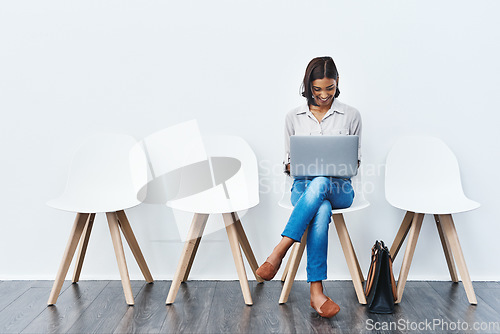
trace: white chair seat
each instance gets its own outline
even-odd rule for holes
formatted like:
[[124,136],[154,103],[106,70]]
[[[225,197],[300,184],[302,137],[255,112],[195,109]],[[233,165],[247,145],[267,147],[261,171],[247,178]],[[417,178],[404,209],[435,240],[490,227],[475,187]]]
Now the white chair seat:
[[469,211],[478,208],[480,204],[467,198],[464,193],[462,187],[458,162],[454,154],[440,138],[424,136],[408,136],[400,139],[396,142],[387,157],[386,166],[385,192],[387,201],[393,206],[407,211],[434,214],[450,214]]
[[141,202],[131,196],[125,200],[117,197],[115,198],[108,196],[110,194],[102,194],[97,192],[92,195],[92,198],[88,198],[85,203],[79,203],[77,198],[73,196],[66,196],[51,200],[47,202],[47,205],[53,208],[65,211],[85,213],[93,213],[114,212],[139,205]]
[[[334,214],[338,214],[352,212],[360,210],[370,206],[370,202],[366,200],[363,196],[355,196],[352,204],[350,207],[343,209],[333,209],[332,211],[332,215]],[[290,199],[290,196],[286,197],[284,197],[278,202],[279,206],[280,206],[287,209],[293,210],[293,206]]]
[[74,157],[63,194],[58,198],[48,201],[47,205],[57,209],[73,212],[86,213],[115,212],[133,207],[141,203],[137,197],[136,183],[145,183],[147,179],[147,161],[143,152],[133,149],[137,142],[134,138],[128,135],[110,134],[100,134],[89,137],[80,147]]
[[395,207],[407,211],[432,214],[451,214],[469,211],[480,207],[479,203],[469,199],[465,196],[458,198],[456,195],[453,199],[451,196],[433,196],[429,193],[424,199],[416,194],[413,195],[410,193],[403,198],[393,198],[388,202]]
[[205,214],[211,214],[233,212],[246,210],[258,204],[257,203],[251,206],[245,205],[236,205],[233,200],[226,198],[224,188],[221,184],[199,194],[177,200],[172,200],[167,202],[167,206],[171,208],[187,212],[193,212]]

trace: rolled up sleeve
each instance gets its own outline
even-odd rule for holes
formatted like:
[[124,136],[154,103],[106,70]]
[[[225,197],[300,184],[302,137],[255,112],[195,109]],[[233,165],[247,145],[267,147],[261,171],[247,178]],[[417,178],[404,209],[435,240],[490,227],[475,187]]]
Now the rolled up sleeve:
[[284,135],[285,151],[285,155],[283,161],[283,172],[288,173],[286,170],[286,165],[290,163],[290,136],[294,134],[295,133],[293,125],[293,122],[290,116],[290,114],[287,114],[287,116],[285,120]]
[[350,134],[357,135],[359,136],[358,153],[358,160],[361,161],[361,156],[362,158],[361,151],[361,147],[362,127],[362,121],[361,116],[358,110],[355,109],[354,117],[353,118],[350,125],[350,131],[349,129]]

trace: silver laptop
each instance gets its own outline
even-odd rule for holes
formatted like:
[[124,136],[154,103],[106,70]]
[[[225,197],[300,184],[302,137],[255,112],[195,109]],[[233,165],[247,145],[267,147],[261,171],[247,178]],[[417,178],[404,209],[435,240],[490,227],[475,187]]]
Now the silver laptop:
[[304,136],[294,135],[290,137],[290,172],[293,177],[303,177],[326,176],[345,178],[349,178],[357,174],[358,160],[358,150],[359,136],[352,135],[344,136],[346,135],[332,136],[327,135],[321,136]]

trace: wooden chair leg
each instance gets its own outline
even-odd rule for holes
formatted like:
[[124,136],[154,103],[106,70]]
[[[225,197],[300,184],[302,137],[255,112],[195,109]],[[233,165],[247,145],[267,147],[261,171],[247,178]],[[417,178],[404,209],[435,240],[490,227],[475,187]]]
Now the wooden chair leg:
[[439,218],[439,215],[434,215],[435,220],[439,235],[442,245],[450,275],[453,282],[458,283],[458,277],[453,257],[450,246],[445,236],[444,235],[443,229]]
[[207,214],[203,214],[195,213],[188,233],[186,243],[185,241],[184,246],[176,271],[172,280],[171,286],[166,300],[166,304],[172,304],[175,300],[177,294],[182,280],[186,275],[191,258],[192,256],[194,260],[194,252],[196,247],[197,239],[201,237],[205,228],[209,215]]
[[183,276],[181,282],[186,282],[188,279],[197,251],[202,238],[201,234],[197,239],[196,237],[194,244],[193,249],[189,257],[188,263]]
[[63,256],[61,263],[48,300],[48,305],[52,305],[56,303],[65,278],[72,260],[85,226],[86,222],[88,218],[89,214],[85,213],[77,213],[71,233],[66,247]]
[[344,254],[351,276],[358,300],[359,304],[366,304],[366,298],[363,291],[362,281],[363,279],[360,273],[359,264],[355,253],[345,224],[344,218],[342,214],[334,214],[333,219]]
[[232,212],[231,215],[233,222],[237,232],[239,242],[247,260],[257,281],[260,283],[265,281],[261,277],[256,274],[256,271],[259,267],[251,247],[243,227],[239,218],[236,212]]
[[120,274],[122,285],[124,292],[125,297],[127,305],[134,305],[134,299],[129,276],[121,238],[119,224],[116,218],[115,212],[107,212],[106,214],[110,231],[111,237]]
[[393,242],[390,250],[390,254],[393,261],[395,261],[395,259],[407,235],[409,230],[410,230],[411,224],[414,214],[413,212],[407,211],[404,217],[396,236]]
[[[364,278],[361,267],[360,268],[359,262],[357,258],[357,256],[354,257],[355,261],[358,272],[359,278],[360,276],[361,283],[364,283]],[[349,245],[351,249],[353,254],[355,254],[355,251],[352,242],[352,241],[349,237]]]
[[232,253],[239,279],[241,289],[243,294],[244,300],[246,305],[252,305],[253,303],[247,278],[240,247],[237,229],[236,229],[231,213],[224,213],[223,217],[231,248]]
[[468,300],[470,304],[477,304],[477,300],[473,288],[471,279],[468,271],[463,253],[461,248],[456,230],[451,214],[445,215],[439,215],[440,220],[442,225],[444,234],[448,241],[457,265],[466,293]]
[[122,210],[116,212],[117,219],[120,227],[131,250],[142,273],[147,283],[151,283],[154,281],[140,248],[127,217],[124,211]]
[[[287,275],[289,271],[292,257],[291,255],[288,258],[288,260],[284,269],[281,280],[283,282],[285,282]],[[295,247],[296,248],[300,246],[300,243],[294,243],[294,246],[293,244],[291,254],[295,251]]]
[[95,213],[91,213],[88,217],[79,245],[79,248],[73,276],[72,282],[75,283],[79,282],[80,275],[84,260],[92,228],[95,216]]
[[425,214],[419,213],[415,213],[413,217],[409,234],[408,241],[403,260],[402,265],[397,284],[397,299],[396,303],[400,303],[403,293],[409,271],[409,270],[417,242],[422,223]]
[[307,228],[301,239],[301,242],[299,243],[296,242],[293,247],[290,255],[289,264],[286,276],[285,282],[282,289],[279,300],[279,305],[287,302],[297,271],[306,245],[308,229]]

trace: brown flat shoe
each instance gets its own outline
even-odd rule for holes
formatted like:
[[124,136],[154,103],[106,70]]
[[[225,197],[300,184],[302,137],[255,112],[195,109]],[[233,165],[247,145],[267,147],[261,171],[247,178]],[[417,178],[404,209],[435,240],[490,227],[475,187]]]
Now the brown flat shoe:
[[272,280],[278,271],[280,267],[282,261],[280,261],[280,262],[276,268],[270,263],[266,261],[256,270],[256,274],[263,279],[267,281]]
[[328,298],[322,305],[319,310],[320,311],[316,310],[311,301],[311,306],[321,317],[330,318],[336,315],[340,310],[340,309],[339,305],[334,302],[328,297],[326,298]]

